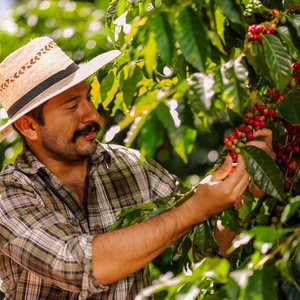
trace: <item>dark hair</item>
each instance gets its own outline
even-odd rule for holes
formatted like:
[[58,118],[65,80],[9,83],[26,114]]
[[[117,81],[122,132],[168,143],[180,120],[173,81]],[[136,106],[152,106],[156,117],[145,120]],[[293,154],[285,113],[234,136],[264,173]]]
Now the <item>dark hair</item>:
[[46,124],[44,123],[43,108],[45,103],[42,104],[36,108],[27,113],[26,115],[30,117],[35,120],[38,124],[42,125]]

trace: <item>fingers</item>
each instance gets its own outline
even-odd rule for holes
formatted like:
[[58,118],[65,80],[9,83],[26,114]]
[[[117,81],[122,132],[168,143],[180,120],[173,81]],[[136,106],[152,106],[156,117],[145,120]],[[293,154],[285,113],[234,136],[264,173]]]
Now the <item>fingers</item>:
[[249,175],[245,172],[240,179],[240,180],[235,186],[233,190],[233,194],[234,192],[236,196],[236,199],[240,199],[244,193],[249,183]]
[[249,142],[248,142],[244,145],[251,146],[255,146],[263,150],[274,159],[276,158],[276,156],[273,150],[272,141],[272,131],[269,129],[266,128],[259,130],[254,133],[254,138],[263,137],[263,140],[253,140]]
[[246,172],[246,167],[245,162],[240,154],[239,156],[238,154],[236,169],[235,167],[234,173],[233,171],[230,177],[226,180],[231,181],[236,181],[237,179],[238,178],[243,176]]
[[260,137],[264,137],[264,140],[268,143],[272,144],[272,131],[270,129],[264,128],[259,130],[258,130],[254,132],[254,138]]
[[211,179],[214,181],[219,181],[225,178],[231,171],[232,167],[232,162],[233,164],[232,158],[228,155],[227,155],[224,162],[218,170],[213,173]]

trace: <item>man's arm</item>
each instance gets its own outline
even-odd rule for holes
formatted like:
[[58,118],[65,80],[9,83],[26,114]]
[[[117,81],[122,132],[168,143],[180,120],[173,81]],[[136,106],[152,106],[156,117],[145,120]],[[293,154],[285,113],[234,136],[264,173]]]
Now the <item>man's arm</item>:
[[145,222],[100,235],[94,238],[92,246],[92,258],[93,272],[94,276],[98,282],[105,285],[110,284],[127,276],[140,269],[152,260],[171,244],[196,225],[206,220],[214,214],[219,212],[233,205],[242,195],[248,184],[248,177],[245,171],[245,162],[239,157],[238,162],[238,166],[234,172],[230,174],[232,162],[231,158],[228,156],[221,168],[211,176],[211,180],[199,185],[195,193],[189,200],[179,207]]

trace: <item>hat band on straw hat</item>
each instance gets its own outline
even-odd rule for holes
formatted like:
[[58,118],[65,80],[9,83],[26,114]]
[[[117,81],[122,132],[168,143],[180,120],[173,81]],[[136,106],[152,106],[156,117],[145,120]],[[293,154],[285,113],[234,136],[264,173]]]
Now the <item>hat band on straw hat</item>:
[[19,99],[7,110],[7,114],[10,118],[14,116],[19,110],[27,104],[33,99],[50,87],[61,80],[70,75],[79,69],[79,66],[75,63],[71,63],[67,68],[56,73],[49,77],[29,91]]

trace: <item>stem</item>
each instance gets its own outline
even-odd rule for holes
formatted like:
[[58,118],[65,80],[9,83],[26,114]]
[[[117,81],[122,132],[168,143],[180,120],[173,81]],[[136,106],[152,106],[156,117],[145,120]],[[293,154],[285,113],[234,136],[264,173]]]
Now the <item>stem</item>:
[[300,227],[297,227],[291,235],[292,236],[288,237],[286,241],[282,243],[270,253],[262,258],[257,265],[257,268],[259,268],[263,266],[266,262],[272,259],[284,248],[289,246],[294,239],[295,238],[300,234]]

